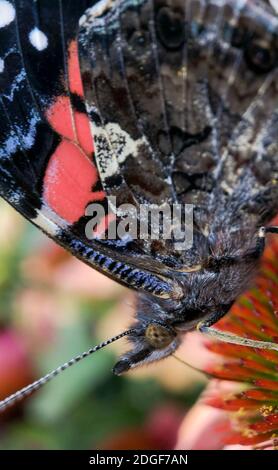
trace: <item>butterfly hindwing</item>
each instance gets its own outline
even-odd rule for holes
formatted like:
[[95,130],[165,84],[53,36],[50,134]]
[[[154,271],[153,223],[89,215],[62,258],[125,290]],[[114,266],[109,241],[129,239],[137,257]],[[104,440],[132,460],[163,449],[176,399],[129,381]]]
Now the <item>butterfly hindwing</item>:
[[121,0],[101,4],[102,8],[90,8],[82,18],[79,39],[81,66],[87,107],[96,143],[96,158],[101,180],[109,193],[119,195],[126,203],[132,199],[149,204],[159,201],[191,203],[196,206],[195,219],[201,231],[205,232],[216,212],[223,210],[223,201],[231,205],[235,199],[247,211],[256,204],[255,200],[271,192],[271,213],[277,211],[277,149],[271,137],[277,133],[277,95],[278,19],[268,2],[238,0],[234,1],[178,0]]

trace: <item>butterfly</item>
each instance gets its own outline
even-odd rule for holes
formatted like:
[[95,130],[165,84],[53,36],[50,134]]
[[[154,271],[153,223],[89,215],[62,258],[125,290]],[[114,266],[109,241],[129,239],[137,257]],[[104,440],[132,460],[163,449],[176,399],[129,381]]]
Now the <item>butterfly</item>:
[[[269,232],[278,233],[277,227],[266,226],[278,211],[278,17],[274,3],[267,0],[113,0],[92,1],[0,0],[0,193],[14,208],[58,243],[87,264],[137,293],[136,318],[130,329],[80,355],[1,403],[2,408],[42,385],[70,365],[123,336],[128,337],[132,347],[114,366],[114,373],[120,374],[140,365],[162,359],[174,353],[186,332],[196,328],[219,339],[240,344],[277,350],[277,345],[239,337],[216,330],[211,326],[227,313],[237,297],[247,286],[257,267]],[[106,236],[112,226],[126,222],[126,210],[113,206],[113,200],[123,208],[130,206],[136,209],[124,227],[138,221],[138,210],[186,205],[192,207],[192,245],[183,250],[177,247],[175,237],[137,237],[137,231],[110,238]],[[92,220],[91,206],[103,209],[96,230]],[[151,225],[145,215],[145,227]],[[158,233],[162,222],[158,218]]]

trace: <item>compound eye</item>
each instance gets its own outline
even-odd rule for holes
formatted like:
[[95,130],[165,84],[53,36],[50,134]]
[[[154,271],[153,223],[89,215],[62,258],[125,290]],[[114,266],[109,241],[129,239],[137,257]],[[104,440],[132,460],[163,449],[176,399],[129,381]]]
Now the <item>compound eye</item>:
[[158,12],[156,18],[157,31],[158,37],[160,41],[166,49],[174,50],[178,50],[184,43],[185,39],[185,20],[181,12],[177,11],[174,11],[168,7],[162,7]]
[[166,347],[172,342],[175,337],[176,336],[174,332],[167,328],[159,324],[154,323],[148,325],[145,332],[145,337],[149,344],[156,349],[162,349]]
[[258,73],[266,73],[271,71],[277,64],[277,49],[273,45],[257,40],[250,42],[247,46],[245,52],[245,57],[246,61],[251,69]]

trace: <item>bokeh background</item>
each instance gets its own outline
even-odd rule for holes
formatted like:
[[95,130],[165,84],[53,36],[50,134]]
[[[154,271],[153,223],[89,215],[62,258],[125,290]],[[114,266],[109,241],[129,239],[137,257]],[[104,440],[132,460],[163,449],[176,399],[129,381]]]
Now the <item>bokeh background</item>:
[[[134,313],[133,294],[75,259],[27,222],[2,200],[0,206],[1,223],[0,238],[0,399],[33,381],[50,370],[93,345],[119,332],[128,326]],[[119,377],[112,376],[111,370],[119,354],[129,346],[122,340],[99,352],[70,369],[27,399],[0,415],[0,449],[168,449],[175,448],[182,423],[206,384],[205,377],[172,357],[160,362]]]

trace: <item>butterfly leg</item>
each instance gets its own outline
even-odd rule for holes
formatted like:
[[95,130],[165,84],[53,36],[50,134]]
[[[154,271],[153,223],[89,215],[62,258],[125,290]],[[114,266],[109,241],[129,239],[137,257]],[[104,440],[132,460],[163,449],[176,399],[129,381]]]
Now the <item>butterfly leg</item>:
[[263,252],[265,247],[265,243],[266,235],[269,233],[277,233],[278,235],[278,226],[270,226],[266,227],[262,226],[258,231],[256,243],[255,247],[243,254],[241,258],[242,261],[251,261],[255,259],[259,259]]
[[231,333],[224,332],[211,327],[224,316],[223,312],[219,313],[214,313],[205,320],[200,322],[197,326],[197,330],[215,339],[220,341],[238,345],[251,347],[255,348],[273,350],[278,351],[278,344],[272,342],[268,342],[250,339],[236,335]]
[[259,228],[257,239],[257,244],[254,250],[254,254],[260,256],[260,255],[263,251],[265,247],[265,242],[266,234],[271,233],[277,233],[278,235],[278,226],[272,226],[264,227],[264,226]]
[[261,228],[264,229],[265,233],[278,233],[278,226],[267,226],[269,227],[265,227]]

